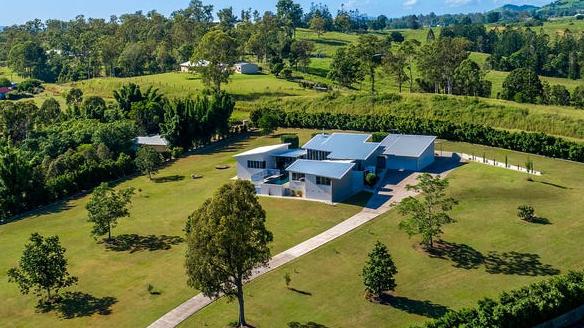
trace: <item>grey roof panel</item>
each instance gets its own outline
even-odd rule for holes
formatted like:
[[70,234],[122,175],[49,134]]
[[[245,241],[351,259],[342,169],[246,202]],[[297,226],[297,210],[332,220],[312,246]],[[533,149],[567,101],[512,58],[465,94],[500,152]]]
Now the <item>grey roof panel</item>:
[[363,160],[367,159],[380,145],[377,143],[366,142],[372,136],[369,134],[342,133],[334,133],[332,134],[319,134],[315,136],[302,147],[306,149],[329,152],[328,159],[340,159]]
[[322,161],[299,159],[290,165],[286,170],[290,172],[308,174],[325,177],[333,179],[342,179],[345,175],[351,171],[355,164],[350,162],[328,161]]
[[420,157],[426,149],[434,142],[436,138],[435,136],[416,135],[408,135],[390,134],[379,144],[385,148],[384,153],[386,155],[409,157]]

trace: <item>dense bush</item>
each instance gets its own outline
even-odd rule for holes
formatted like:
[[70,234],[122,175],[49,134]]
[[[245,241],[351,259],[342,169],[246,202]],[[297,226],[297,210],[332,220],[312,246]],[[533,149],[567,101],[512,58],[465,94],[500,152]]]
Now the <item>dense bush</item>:
[[426,324],[425,328],[476,327],[527,328],[551,320],[584,304],[584,272],[574,272],[535,283],[525,287],[501,294],[498,300],[486,299],[479,301],[477,306],[471,309],[465,309],[449,312],[441,318]]
[[299,139],[298,135],[294,134],[285,134],[280,137],[282,143],[288,143],[290,144],[289,148],[292,149],[300,148],[299,147]]
[[[277,110],[281,118],[280,127],[320,129],[332,129],[366,131],[394,131],[398,133],[435,135],[440,138],[455,141],[459,141],[491,146],[552,157],[584,162],[584,145],[574,142],[541,133],[513,132],[502,130],[498,130],[488,126],[469,123],[457,123],[441,120],[395,116],[387,114],[363,115],[340,113],[292,111],[285,112]],[[252,117],[258,114],[252,113]]]

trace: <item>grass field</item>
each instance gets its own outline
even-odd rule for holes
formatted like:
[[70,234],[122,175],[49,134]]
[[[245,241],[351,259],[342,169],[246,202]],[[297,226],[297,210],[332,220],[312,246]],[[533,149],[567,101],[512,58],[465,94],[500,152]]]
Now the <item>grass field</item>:
[[[483,297],[494,297],[502,291],[518,287],[570,269],[583,269],[584,255],[581,251],[581,237],[584,232],[584,204],[580,201],[584,189],[584,165],[563,161],[531,156],[537,170],[542,170],[545,174],[528,183],[524,174],[477,164],[467,164],[451,174],[450,194],[461,202],[452,213],[458,222],[446,227],[443,238],[448,246],[442,253],[431,256],[419,249],[416,238],[409,239],[397,226],[402,217],[394,210],[351,233],[285,266],[254,281],[246,287],[247,319],[255,327],[285,327],[289,321],[312,321],[328,327],[406,327],[443,314],[447,310],[471,305]],[[398,268],[396,296],[384,304],[374,304],[365,300],[360,273],[369,251],[377,239],[384,242],[389,248]],[[222,299],[204,309],[184,323],[181,327],[227,327],[228,323],[236,319],[237,306]],[[478,154],[486,153],[487,157],[502,160],[506,154],[512,163],[523,164],[528,155],[514,152],[459,143],[445,142],[440,148]],[[538,215],[549,220],[551,224],[530,224],[520,221],[516,216],[516,207],[522,204],[530,204],[535,207]],[[291,287],[298,291],[287,290],[283,276],[287,271],[292,277]]]
[[[149,181],[143,176],[120,183],[120,187],[136,187],[130,219],[124,220],[114,231],[114,236],[122,236],[126,244],[110,250],[90,237],[90,224],[86,222],[85,204],[89,197],[82,197],[61,203],[29,215],[19,221],[0,226],[0,296],[2,303],[0,310],[0,327],[137,327],[144,326],[198,292],[187,287],[183,266],[184,256],[183,229],[186,218],[217,188],[235,175],[233,155],[245,149],[279,142],[279,138],[267,137],[255,137],[249,140],[238,142],[215,152],[202,153],[181,159],[159,172],[157,183]],[[69,290],[79,292],[72,303],[60,311],[45,313],[35,313],[36,298],[32,295],[24,296],[19,294],[17,286],[7,282],[6,271],[17,263],[27,239],[33,231],[46,235],[59,235],[69,261],[71,274],[79,277],[79,285]],[[271,247],[275,254],[317,234],[358,212],[366,198],[361,194],[352,203],[333,206],[314,202],[262,198],[261,203],[267,213],[267,226],[274,234],[274,241]],[[161,295],[150,295],[147,290],[148,283],[161,291]],[[217,164],[229,164],[232,168],[222,171],[214,169]],[[189,177],[194,173],[202,175],[201,180],[193,180]],[[305,141],[310,135],[305,131],[302,136]]]

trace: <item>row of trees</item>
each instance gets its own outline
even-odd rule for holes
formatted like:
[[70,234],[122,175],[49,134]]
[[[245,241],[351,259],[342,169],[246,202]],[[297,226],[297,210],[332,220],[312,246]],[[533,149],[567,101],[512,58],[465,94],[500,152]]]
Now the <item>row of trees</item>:
[[[401,92],[404,84],[408,85],[411,92],[415,86],[426,92],[430,92],[489,97],[491,93],[491,83],[485,79],[485,73],[477,63],[469,59],[469,42],[464,38],[458,38],[442,37],[430,40],[423,45],[414,40],[406,40],[392,47],[389,39],[382,39],[372,35],[362,35],[356,44],[338,50],[335,55],[331,64],[328,77],[336,83],[345,87],[351,87],[355,83],[363,81],[366,76],[371,84],[371,91],[375,93],[375,81],[380,67],[384,73],[393,77]],[[414,77],[414,64],[420,76]]]
[[[584,162],[584,145],[561,138],[540,133],[512,132],[501,130],[479,124],[457,123],[440,120],[396,116],[389,114],[366,115],[328,112],[284,111],[274,108],[271,115],[276,118],[276,124],[281,127],[286,127],[320,129],[332,129],[362,131],[394,131],[399,133],[414,134],[435,135],[440,138],[455,141],[462,141],[546,156]],[[264,113],[270,110],[261,109]]]
[[84,97],[80,89],[71,89],[66,96],[67,109],[62,109],[55,99],[47,99],[40,108],[31,102],[0,102],[0,199],[0,219],[4,220],[25,210],[92,187],[101,182],[121,177],[134,171],[136,167],[133,159],[135,155],[134,140],[137,135],[161,133],[166,137],[172,147],[181,147],[185,150],[207,143],[215,136],[226,136],[229,132],[229,120],[235,104],[232,97],[223,93],[184,99],[167,99],[155,89],[140,90],[138,85],[126,85],[114,92],[115,104],[107,104],[101,97]]

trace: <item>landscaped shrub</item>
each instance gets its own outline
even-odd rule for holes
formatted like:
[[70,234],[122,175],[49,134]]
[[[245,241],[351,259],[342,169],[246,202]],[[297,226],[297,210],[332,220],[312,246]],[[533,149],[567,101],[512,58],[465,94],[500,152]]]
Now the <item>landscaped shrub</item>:
[[[449,121],[398,116],[387,114],[363,115],[355,114],[323,112],[286,111],[276,110],[280,116],[279,126],[291,128],[330,129],[365,131],[396,131],[396,133],[434,135],[440,138],[448,140],[466,142],[502,148],[529,153],[570,160],[584,162],[584,144],[578,143],[561,138],[540,133],[524,132],[512,132],[493,128],[485,125],[466,123],[454,123]],[[254,110],[251,115],[257,115]]]
[[530,222],[532,221],[536,218],[535,214],[535,210],[532,206],[526,205],[522,205],[518,207],[518,211],[517,216],[523,220]]
[[300,148],[299,147],[299,139],[298,135],[294,134],[285,134],[280,137],[282,143],[288,143],[290,144],[289,148],[292,149]]
[[500,295],[498,300],[486,299],[479,301],[476,307],[449,312],[441,318],[425,324],[425,328],[478,327],[525,328],[534,326],[555,318],[572,310],[584,304],[584,271],[570,272],[564,275],[534,283],[528,286],[508,292],[504,292]]
[[365,183],[370,186],[374,186],[377,181],[377,177],[375,173],[367,173],[367,175],[365,177]]

